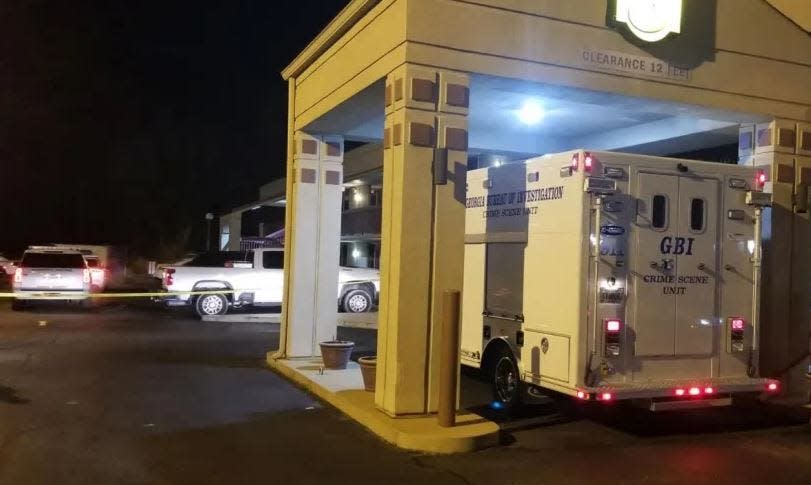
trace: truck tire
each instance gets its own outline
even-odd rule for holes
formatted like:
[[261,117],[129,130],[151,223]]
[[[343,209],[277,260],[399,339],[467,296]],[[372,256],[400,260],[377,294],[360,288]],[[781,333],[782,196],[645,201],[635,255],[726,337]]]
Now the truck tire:
[[22,300],[14,299],[12,302],[11,307],[13,311],[22,311],[26,310],[28,306],[27,302],[26,302]]
[[521,381],[517,364],[512,352],[506,349],[502,349],[495,359],[491,369],[490,381],[492,385],[494,407],[510,411],[521,407],[523,403],[523,395],[525,388]]
[[199,317],[221,315],[227,314],[228,308],[228,301],[224,294],[207,294],[198,297],[195,301],[194,308],[196,313]]
[[372,296],[366,291],[362,289],[352,289],[347,292],[343,299],[342,308],[345,313],[363,313],[371,310],[373,303]]

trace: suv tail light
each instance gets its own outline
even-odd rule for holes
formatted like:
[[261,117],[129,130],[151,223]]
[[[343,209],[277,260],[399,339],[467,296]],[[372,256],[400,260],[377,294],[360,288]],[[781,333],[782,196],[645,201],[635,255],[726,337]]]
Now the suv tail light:
[[622,329],[623,325],[621,320],[617,318],[608,318],[604,320],[604,355],[608,357],[616,357],[621,355],[622,339]]
[[86,268],[84,269],[83,270],[83,283],[91,283],[90,270]]
[[171,268],[167,268],[165,269],[164,270],[164,276],[163,281],[164,279],[164,285],[168,287],[169,286],[173,285],[173,274],[175,273],[175,269]]
[[14,278],[14,282],[17,283],[22,283],[22,277],[23,275],[22,268],[18,267],[15,269]]

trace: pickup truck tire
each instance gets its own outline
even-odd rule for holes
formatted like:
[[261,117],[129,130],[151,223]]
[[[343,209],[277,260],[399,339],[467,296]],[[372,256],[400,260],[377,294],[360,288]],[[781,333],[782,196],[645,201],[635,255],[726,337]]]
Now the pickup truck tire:
[[195,301],[194,308],[196,313],[199,317],[219,315],[223,315],[227,313],[228,309],[228,301],[225,295],[219,294],[208,294],[199,296]]
[[347,292],[343,299],[342,308],[346,313],[362,313],[370,311],[373,304],[373,298],[368,292],[362,289],[352,289]]

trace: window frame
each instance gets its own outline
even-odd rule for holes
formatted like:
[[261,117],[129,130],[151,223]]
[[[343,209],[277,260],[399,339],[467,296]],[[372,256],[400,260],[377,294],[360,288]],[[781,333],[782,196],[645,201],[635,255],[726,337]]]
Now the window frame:
[[[690,208],[688,224],[688,229],[690,233],[697,234],[701,234],[706,232],[707,228],[708,204],[706,199],[702,197],[690,197]],[[701,222],[702,222],[700,229],[694,229],[693,224],[693,205],[695,201],[700,201],[702,206]]]
[[[655,193],[651,195],[650,224],[650,228],[655,231],[660,232],[664,232],[668,230],[670,221],[669,214],[670,199],[667,194]],[[662,197],[664,200],[664,217],[662,226],[656,226],[654,223],[656,206],[655,201],[657,197]]]

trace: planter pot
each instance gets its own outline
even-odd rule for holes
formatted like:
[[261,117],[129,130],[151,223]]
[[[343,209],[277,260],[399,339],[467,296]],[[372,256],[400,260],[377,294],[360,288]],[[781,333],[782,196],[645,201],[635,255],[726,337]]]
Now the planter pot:
[[328,341],[324,342],[321,342],[320,345],[324,367],[328,369],[346,369],[352,351],[354,346],[354,342],[348,341]]
[[362,373],[365,391],[375,391],[376,369],[376,356],[370,356],[368,357],[362,357],[357,360]]

